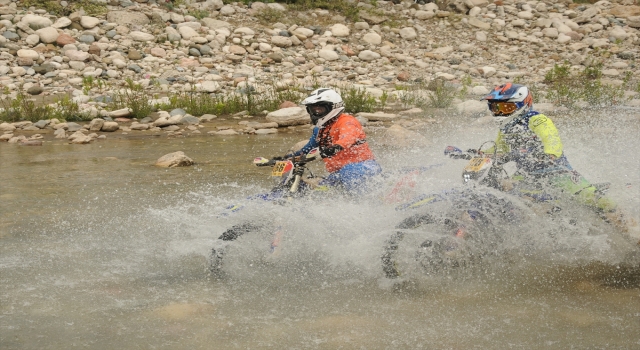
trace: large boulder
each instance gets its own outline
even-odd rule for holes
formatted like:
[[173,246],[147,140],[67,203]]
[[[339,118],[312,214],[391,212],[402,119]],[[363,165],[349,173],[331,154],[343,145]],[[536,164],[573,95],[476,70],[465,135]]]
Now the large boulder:
[[26,23],[28,27],[29,27],[34,30],[47,27],[52,25],[53,23],[51,20],[45,17],[31,14],[28,14],[23,17],[22,16],[21,22]]
[[194,164],[193,160],[185,155],[183,151],[179,151],[173,153],[167,154],[158,159],[154,166],[169,168],[185,166],[189,166]]
[[129,26],[130,25],[141,26],[149,24],[150,20],[145,14],[141,12],[125,11],[109,11],[107,14],[107,22],[114,23],[121,25]]
[[55,28],[51,27],[44,27],[46,28],[39,29],[34,32],[39,36],[39,40],[44,43],[47,44],[56,42],[57,39],[59,35],[58,31]]
[[119,130],[119,125],[117,122],[105,121],[100,130],[104,132],[113,132]]
[[298,107],[290,107],[288,108],[284,108],[267,114],[266,120],[270,122],[276,122],[280,126],[286,126],[307,124],[311,121],[309,116],[304,108]]
[[151,34],[142,32],[140,31],[134,31],[129,34],[130,38],[135,41],[150,42],[154,41],[155,40],[155,36]]
[[370,113],[362,112],[357,114],[356,113],[356,117],[361,117],[365,118],[370,121],[390,121],[398,118],[400,116],[396,114],[395,114],[380,112]]
[[342,24],[337,23],[339,24],[334,24],[331,28],[331,33],[336,37],[346,37],[350,35],[350,31],[348,27]]
[[488,106],[486,102],[474,100],[468,100],[463,102],[456,105],[456,111],[461,114],[470,115],[478,115],[485,114],[488,110]]
[[410,130],[396,124],[384,130],[383,135],[378,139],[378,143],[385,146],[400,147],[409,147],[424,146],[429,144],[429,140],[421,134],[415,131]]

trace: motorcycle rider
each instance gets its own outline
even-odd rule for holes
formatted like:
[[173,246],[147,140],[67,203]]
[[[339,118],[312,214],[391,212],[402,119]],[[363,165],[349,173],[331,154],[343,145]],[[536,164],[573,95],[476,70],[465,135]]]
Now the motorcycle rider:
[[[563,146],[557,130],[551,119],[543,114],[533,110],[533,96],[527,87],[519,84],[507,83],[494,88],[483,100],[487,100],[489,109],[500,126],[496,141],[497,153],[501,162],[515,161],[518,171],[512,180],[532,184],[549,184],[551,188],[559,189],[560,191],[573,194],[582,203],[595,209],[604,216],[607,220],[626,231],[628,223],[622,215],[615,202],[603,194],[600,190],[572,168],[563,151]],[[506,183],[503,189],[510,190],[512,183]],[[481,150],[469,150],[468,153],[481,153]],[[484,152],[494,152],[493,148]]]
[[320,182],[319,185],[338,186],[343,187],[348,193],[360,193],[365,190],[367,180],[381,172],[381,168],[368,145],[365,133],[359,121],[351,115],[344,112],[345,108],[342,98],[335,90],[327,88],[321,88],[314,91],[302,102],[310,116],[312,122],[315,126],[309,142],[295,153],[286,155],[286,158],[305,154],[317,147],[325,164],[326,170],[331,174]]

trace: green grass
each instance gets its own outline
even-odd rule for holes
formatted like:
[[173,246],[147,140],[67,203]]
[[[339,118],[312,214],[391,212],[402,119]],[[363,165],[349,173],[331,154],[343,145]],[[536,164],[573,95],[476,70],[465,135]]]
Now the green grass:
[[95,2],[88,0],[78,0],[68,1],[68,6],[62,7],[58,0],[20,0],[18,5],[25,8],[34,7],[38,9],[43,9],[52,14],[60,16],[67,16],[76,11],[83,9],[87,15],[92,16],[105,15],[108,10],[106,4]]
[[38,101],[38,99],[28,95],[21,91],[13,98],[6,89],[0,98],[0,121],[7,122],[29,121],[33,122],[55,118],[63,121],[85,121],[93,119],[89,116],[81,113],[78,104],[72,101],[68,95],[64,95],[56,100],[54,104],[47,104],[42,101]]

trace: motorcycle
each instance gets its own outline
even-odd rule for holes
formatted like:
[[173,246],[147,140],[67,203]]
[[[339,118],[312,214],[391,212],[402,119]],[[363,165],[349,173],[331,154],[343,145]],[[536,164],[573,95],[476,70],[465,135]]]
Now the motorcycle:
[[[486,143],[493,143],[493,152],[471,151],[464,152],[457,147],[449,146],[445,149],[444,155],[456,159],[463,159],[468,161],[462,172],[462,188],[421,195],[408,202],[395,207],[399,211],[420,210],[421,212],[408,217],[398,224],[386,243],[381,258],[383,272],[387,278],[394,279],[414,273],[427,274],[447,272],[455,268],[471,265],[496,252],[496,248],[503,242],[508,227],[513,227],[528,218],[522,204],[503,192],[505,183],[515,174],[512,168],[506,167],[495,150],[495,143],[491,141],[482,144],[477,150],[483,150]],[[527,190],[526,194],[539,203],[552,202],[554,198],[540,188],[535,191]],[[553,203],[547,210],[551,213],[560,210]]]
[[[276,179],[276,184],[270,192],[247,197],[249,199],[270,202],[276,204],[285,205],[297,199],[316,196],[323,197],[341,195],[339,189],[317,183],[323,178],[314,175],[307,164],[319,158],[319,151],[315,149],[305,155],[288,159],[269,159],[261,157],[254,158],[253,165],[260,167],[271,167],[271,177]],[[276,256],[279,252],[285,229],[282,221],[268,219],[266,220],[254,220],[237,224],[224,231],[215,242],[211,251],[209,269],[213,275],[218,275],[222,272],[224,260],[230,249],[234,249],[239,245],[237,241],[240,237],[253,236],[262,236],[262,240],[270,240],[270,245],[262,252],[270,256]],[[390,183],[390,189],[381,183],[376,183],[385,189],[373,190],[369,195],[375,197],[378,202],[384,205],[393,205],[414,196],[417,179],[420,175],[444,164],[440,163],[427,166],[409,167],[400,170],[396,173],[382,175],[382,182]],[[228,207],[220,216],[228,216],[243,209],[244,205],[235,204]],[[400,178],[395,180],[399,172]],[[239,243],[246,245],[250,243]]]
[[[271,167],[271,177],[276,180],[276,185],[269,192],[248,197],[249,200],[260,200],[280,204],[284,204],[291,199],[304,196],[315,189],[303,181],[304,172],[309,172],[307,179],[317,178],[306,165],[315,160],[320,156],[317,148],[307,154],[289,159],[269,159],[262,157],[257,157],[253,160],[253,164],[258,167]],[[223,258],[231,242],[248,233],[264,231],[270,223],[262,221],[252,221],[234,225],[220,235],[211,251],[209,270],[214,274],[220,274],[222,267]],[[277,226],[269,248],[270,253],[275,253],[282,238],[282,227]],[[226,212],[220,216],[225,216],[243,209],[243,205],[234,204],[226,208]],[[317,186],[317,190],[324,191],[326,187]]]
[[[575,230],[581,220],[571,218],[561,196],[543,183],[532,180],[521,180],[514,184],[512,180],[520,176],[513,163],[506,163],[496,151],[495,142],[489,152],[470,150],[466,152],[449,145],[445,150],[445,155],[455,159],[463,159],[468,161],[462,172],[463,187],[420,196],[407,203],[397,206],[396,210],[419,210],[421,213],[414,214],[401,221],[386,242],[381,259],[383,272],[387,278],[394,279],[415,274],[427,274],[450,272],[457,268],[474,265],[489,256],[498,254],[498,248],[513,230],[518,230],[529,218],[531,213],[549,218],[558,226],[565,225],[564,229]],[[609,188],[609,183],[592,184],[602,196]],[[613,237],[618,247],[626,245],[619,237]],[[485,142],[477,150],[484,150]]]

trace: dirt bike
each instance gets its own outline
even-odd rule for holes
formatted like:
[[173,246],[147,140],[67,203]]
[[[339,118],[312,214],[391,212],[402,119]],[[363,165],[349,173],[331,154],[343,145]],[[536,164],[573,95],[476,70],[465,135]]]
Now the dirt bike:
[[[445,155],[457,159],[463,159],[468,161],[462,172],[462,182],[466,185],[461,189],[455,189],[420,196],[407,203],[397,206],[396,210],[419,210],[420,213],[411,215],[397,225],[396,230],[387,241],[382,256],[382,267],[386,277],[394,279],[410,272],[429,273],[440,272],[465,265],[473,264],[487,255],[494,254],[496,247],[501,244],[508,233],[506,228],[517,229],[518,223],[527,221],[527,210],[553,217],[558,217],[563,210],[560,204],[558,195],[543,183],[532,180],[514,184],[510,181],[520,175],[497,153],[494,141],[488,141],[493,144],[490,152],[481,151],[486,143],[482,144],[478,149],[465,152],[456,147],[448,146],[445,150]],[[602,196],[609,187],[609,183],[592,184]],[[577,219],[569,219],[570,225],[576,225]]]
[[[294,198],[304,196],[314,189],[303,181],[304,172],[309,172],[308,178],[316,178],[306,164],[317,159],[319,155],[318,149],[313,149],[308,154],[288,159],[269,159],[262,157],[256,157],[253,161],[254,165],[260,167],[272,167],[271,176],[277,182],[270,192],[251,196],[247,199],[254,200],[261,200],[271,202],[275,204],[283,204]],[[230,243],[247,233],[263,231],[268,224],[260,221],[252,221],[234,225],[220,235],[211,251],[209,268],[212,273],[217,274],[221,272],[223,257]],[[276,252],[282,237],[282,228],[277,226],[269,250],[272,253]],[[230,213],[239,211],[244,205],[230,205],[221,216],[226,216]]]
[[[307,164],[319,158],[319,151],[315,149],[306,155],[282,160],[259,157],[254,159],[253,164],[259,167],[271,167],[271,177],[276,179],[276,184],[270,192],[252,196],[248,199],[271,202],[277,204],[286,204],[302,197],[318,195],[324,197],[331,195],[339,195],[338,189],[322,185],[311,185],[304,181],[321,179],[312,173]],[[274,255],[278,253],[283,237],[284,230],[282,224],[273,220],[255,220],[236,224],[224,231],[215,242],[211,251],[209,269],[215,275],[221,273],[224,257],[240,237],[263,235],[262,239],[271,241],[265,254]],[[428,166],[409,167],[398,170],[398,174],[385,174],[391,184],[390,188],[382,191],[378,198],[380,203],[387,205],[396,203],[411,198],[418,177],[425,172],[442,165],[441,163]],[[228,207],[222,216],[227,216],[244,208],[244,206],[236,204]],[[394,179],[399,174],[399,180]],[[305,178],[305,173],[309,174]]]
[[[506,169],[497,152],[464,151],[449,145],[444,152],[449,157],[468,161],[462,172],[463,188],[453,189],[419,196],[408,202],[397,206],[395,210],[418,210],[419,212],[408,217],[398,224],[386,243],[381,259],[383,272],[387,278],[394,279],[410,273],[428,274],[437,273],[472,264],[488,255],[495,254],[495,248],[504,240],[506,227],[512,226],[525,219],[525,214],[520,206],[515,204],[511,198],[491,189],[502,190],[502,183],[513,175],[512,169]],[[547,193],[542,191],[530,194],[540,202],[552,200]],[[478,150],[484,149],[484,142]]]

